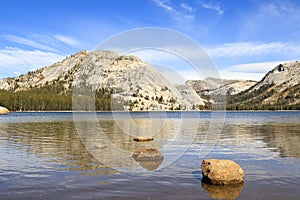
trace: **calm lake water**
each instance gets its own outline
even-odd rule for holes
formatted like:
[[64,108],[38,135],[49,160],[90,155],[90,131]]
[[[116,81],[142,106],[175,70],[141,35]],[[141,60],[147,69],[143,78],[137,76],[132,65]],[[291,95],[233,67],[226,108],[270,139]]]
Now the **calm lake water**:
[[[13,113],[0,117],[0,199],[213,199],[298,199],[300,195],[300,112],[232,112],[212,114],[208,112],[193,112],[181,114],[180,112],[160,113],[77,113],[74,117],[72,113],[36,113]],[[245,182],[243,186],[229,187],[215,187],[201,183],[201,163],[204,158],[232,159],[241,165],[245,172]],[[160,150],[164,157],[164,161],[135,162],[131,156],[134,151],[143,147],[154,147]],[[140,143],[134,142],[132,137],[141,135],[150,135],[154,137],[153,141]]]

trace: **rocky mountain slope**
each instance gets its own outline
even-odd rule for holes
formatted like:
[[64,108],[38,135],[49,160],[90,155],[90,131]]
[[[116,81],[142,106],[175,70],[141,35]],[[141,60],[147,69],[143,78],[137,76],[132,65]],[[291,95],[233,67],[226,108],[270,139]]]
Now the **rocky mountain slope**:
[[186,84],[191,86],[200,96],[208,96],[220,94],[231,95],[236,94],[249,88],[255,84],[257,83],[255,81],[247,80],[232,80],[222,79],[212,78],[210,77],[203,80],[190,80],[186,82]]
[[[227,96],[227,108],[233,110],[264,109],[300,109],[300,64],[298,61],[279,65],[272,70],[259,82],[238,80],[225,80],[212,78],[208,78],[203,80],[191,80],[180,86],[174,86],[160,73],[153,67],[145,62],[134,56],[121,56],[114,52],[106,51],[96,51],[94,52],[82,51],[50,66],[28,73],[15,78],[7,78],[0,80],[0,89],[1,95],[0,102],[10,102],[10,110],[43,109],[54,107],[59,109],[72,109],[72,94],[76,88],[84,88],[84,90],[95,91],[96,96],[99,97],[98,108],[106,110],[130,110],[134,111],[149,110],[193,110],[198,108],[209,109],[209,105],[216,102],[210,97],[222,94]],[[39,93],[41,97],[53,93],[57,94],[48,97],[46,102],[45,98],[40,98]],[[57,106],[57,102],[52,102],[52,99],[60,99]],[[22,99],[29,97],[31,98],[24,103]],[[115,105],[106,106],[108,101]],[[36,105],[41,105],[31,107],[32,102]]]
[[7,78],[0,80],[0,90],[4,90],[12,92],[28,91],[34,88],[42,88],[51,85],[57,84],[63,88],[59,91],[62,93],[70,93],[73,88],[84,86],[94,91],[103,88],[108,88],[113,91],[112,98],[118,102],[118,109],[123,110],[189,110],[194,109],[199,105],[204,105],[205,100],[198,95],[189,87],[179,90],[174,86],[153,67],[134,56],[121,56],[114,52],[106,51],[93,51],[95,52],[82,51],[50,66],[29,73],[25,75],[21,75],[16,78]]
[[248,89],[240,93],[229,98],[229,103],[232,109],[277,109],[300,109],[300,61],[296,61],[292,62],[278,65],[272,70],[268,72],[262,80]]

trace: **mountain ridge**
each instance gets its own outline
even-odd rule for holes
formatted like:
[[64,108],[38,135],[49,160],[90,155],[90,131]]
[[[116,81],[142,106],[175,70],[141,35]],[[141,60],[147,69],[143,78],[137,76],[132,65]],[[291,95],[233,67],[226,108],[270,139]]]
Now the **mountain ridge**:
[[119,103],[118,108],[122,110],[191,110],[197,108],[197,106],[204,105],[205,100],[201,98],[190,88],[186,88],[181,92],[174,86],[153,67],[135,56],[127,55],[120,55],[111,51],[99,51],[89,52],[84,50],[50,66],[48,66],[15,78],[7,78],[0,80],[0,89],[6,91],[15,92],[28,91],[34,88],[41,88],[46,86],[59,84],[61,88],[61,94],[67,94],[75,87],[79,87],[83,85],[87,86],[93,91],[103,88],[109,88],[113,89],[112,97]]
[[[57,96],[52,98],[59,98],[64,99],[64,102],[69,102],[65,109],[71,109],[71,95],[74,88],[83,86],[94,92],[99,99],[97,101],[101,102],[101,109],[113,109],[131,111],[172,110],[186,110],[211,109],[211,105],[217,103],[211,97],[220,95],[227,96],[227,110],[268,110],[291,109],[300,109],[300,65],[299,61],[281,64],[275,67],[266,74],[262,80],[258,82],[247,80],[234,80],[218,79],[209,77],[203,80],[189,80],[183,85],[176,86],[171,84],[157,69],[135,56],[129,55],[120,55],[111,51],[97,51],[91,52],[84,50],[73,55],[67,57],[61,61],[37,70],[29,72],[14,78],[5,78],[0,80],[0,89],[6,96],[5,103],[9,102],[8,97],[13,98],[25,98],[24,91],[38,97],[38,92],[44,95],[55,93],[57,95],[68,96],[63,98]],[[22,100],[20,105],[14,105],[14,110],[23,109]],[[114,105],[104,106],[103,103],[109,101]],[[0,105],[4,102],[4,97],[0,98]],[[13,95],[11,94],[23,92],[22,95]],[[44,101],[41,97],[38,101]]]
[[299,60],[294,62],[284,63],[276,66],[265,75],[262,80],[258,82],[254,85],[246,90],[239,93],[230,97],[228,102],[231,109],[238,109],[271,110],[291,109],[300,110],[300,64]]

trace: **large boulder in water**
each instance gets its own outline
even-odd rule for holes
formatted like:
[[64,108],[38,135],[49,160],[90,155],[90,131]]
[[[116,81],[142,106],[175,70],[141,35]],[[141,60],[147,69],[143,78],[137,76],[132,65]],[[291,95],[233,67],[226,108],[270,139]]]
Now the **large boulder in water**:
[[202,173],[203,177],[202,182],[214,185],[229,185],[240,184],[244,182],[243,178],[244,176],[244,171],[237,163],[233,162],[235,161],[227,160],[209,159],[207,160],[203,160],[201,167],[202,169]]
[[0,115],[3,114],[8,114],[10,112],[7,108],[0,106]]

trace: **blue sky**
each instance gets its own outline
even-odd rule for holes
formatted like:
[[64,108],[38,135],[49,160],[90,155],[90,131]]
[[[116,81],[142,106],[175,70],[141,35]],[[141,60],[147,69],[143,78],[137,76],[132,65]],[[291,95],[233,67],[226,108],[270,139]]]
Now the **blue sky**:
[[11,0],[1,2],[0,13],[0,78],[16,76],[22,73],[51,64],[62,59],[67,55],[73,54],[84,49],[92,50],[104,40],[113,35],[130,29],[146,27],[156,27],[167,28],[178,31],[192,38],[202,46],[216,65],[222,78],[252,79],[259,80],[268,71],[274,67],[277,63],[289,61],[298,60],[300,56],[300,2],[296,0],[245,0],[241,1],[231,0],[129,0],[123,1],[117,0],[81,1],[67,1]]

